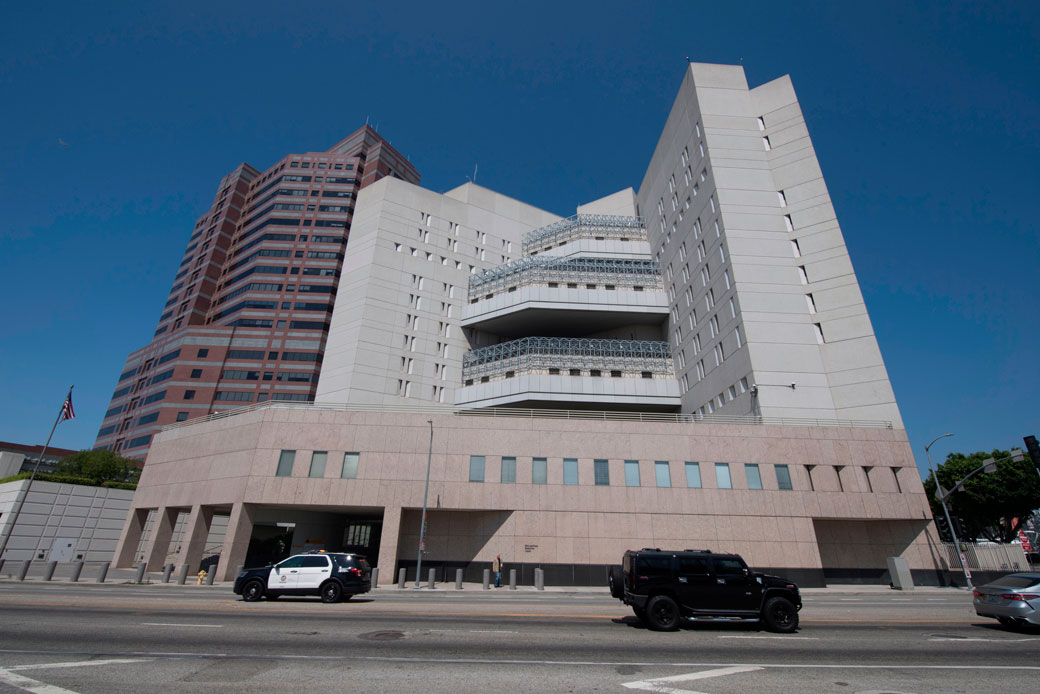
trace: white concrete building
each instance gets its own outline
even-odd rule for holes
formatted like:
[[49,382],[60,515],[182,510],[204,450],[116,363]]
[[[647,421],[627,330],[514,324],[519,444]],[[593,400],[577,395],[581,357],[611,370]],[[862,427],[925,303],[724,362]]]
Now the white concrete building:
[[314,403],[268,403],[168,427],[154,439],[116,556],[118,566],[143,555],[154,569],[169,555],[176,527],[184,528],[177,561],[194,566],[218,516],[228,523],[217,574],[228,579],[237,565],[313,547],[366,552],[392,581],[398,567],[414,568],[427,457],[430,461],[430,522],[424,565],[477,573],[498,552],[526,578],[539,566],[557,583],[599,583],[625,549],[644,546],[699,547],[741,552],[750,564],[817,586],[829,580],[885,581],[885,556],[904,556],[922,583],[945,580],[925,495],[860,293],[793,90],[787,77],[749,90],[741,67],[691,64],[638,192],[628,189],[578,207],[566,220],[471,183],[442,195],[388,177],[360,191]]

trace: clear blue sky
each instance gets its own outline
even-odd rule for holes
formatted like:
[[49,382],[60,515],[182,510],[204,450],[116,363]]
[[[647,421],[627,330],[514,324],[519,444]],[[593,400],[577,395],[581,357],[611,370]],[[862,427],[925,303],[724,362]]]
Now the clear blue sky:
[[539,3],[191,2],[171,3],[21,3],[6,7],[0,30],[0,274],[4,294],[0,338],[0,440],[42,445],[69,384],[75,383],[76,420],[60,425],[53,445],[71,448],[91,447],[126,354],[149,341],[195,219],[207,209],[221,177],[243,160],[263,169],[288,152],[323,150],[370,119],[422,172],[424,186],[441,192],[463,183],[479,164],[478,183],[559,214],[627,186],[638,187],[689,57],[702,62],[743,63],[753,86],[790,73],[795,84],[918,461],[928,440],[949,430],[957,434],[933,448],[935,454],[1014,447],[1026,433],[1040,434],[1038,292],[1040,257],[1036,204],[1040,189],[1040,15],[1035,2],[974,3],[572,2]]

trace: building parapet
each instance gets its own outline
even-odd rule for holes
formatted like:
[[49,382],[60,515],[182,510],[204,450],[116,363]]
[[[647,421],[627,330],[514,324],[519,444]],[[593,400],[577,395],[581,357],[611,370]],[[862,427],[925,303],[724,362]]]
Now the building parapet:
[[523,254],[529,255],[582,238],[648,241],[648,237],[642,217],[594,214],[577,214],[530,232],[523,236]]
[[649,378],[656,376],[674,377],[670,347],[667,342],[628,340],[548,337],[526,337],[469,351],[463,356],[463,381],[470,386],[473,380],[496,377],[509,378],[518,373],[542,372],[551,374],[568,372],[572,370],[595,376],[605,371],[607,376],[634,375]]
[[535,257],[528,256],[484,271],[478,275],[470,276],[468,288],[469,303],[475,303],[482,298],[491,298],[496,292],[512,291],[521,286],[543,285],[553,287],[563,284],[575,288],[587,288],[589,284],[602,285],[607,289],[622,287],[638,291],[645,289],[660,289],[662,285],[658,261],[647,259],[584,257],[575,258]]
[[708,414],[631,411],[603,411],[587,409],[508,408],[502,407],[472,408],[430,405],[362,404],[342,403],[267,401],[215,413],[202,417],[161,427],[162,432],[264,410],[355,412],[428,415],[434,414],[460,416],[542,419],[596,420],[604,421],[719,425],[791,426],[808,427],[894,429],[892,421],[870,420],[853,420]]

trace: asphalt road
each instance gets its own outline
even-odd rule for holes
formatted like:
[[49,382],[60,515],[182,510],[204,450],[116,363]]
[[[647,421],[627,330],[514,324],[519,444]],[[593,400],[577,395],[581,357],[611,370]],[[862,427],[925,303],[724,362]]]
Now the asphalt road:
[[243,603],[225,587],[105,585],[0,582],[0,691],[45,694],[142,692],[476,692],[499,691],[596,692],[845,692],[1040,692],[1040,632],[1014,632],[974,615],[967,592],[951,590],[913,593],[806,591],[801,630],[793,635],[776,635],[743,625],[698,624],[674,633],[648,632],[628,609],[602,591],[554,592],[469,590],[432,592],[384,588],[344,604],[326,605],[312,599],[282,599],[276,602]]

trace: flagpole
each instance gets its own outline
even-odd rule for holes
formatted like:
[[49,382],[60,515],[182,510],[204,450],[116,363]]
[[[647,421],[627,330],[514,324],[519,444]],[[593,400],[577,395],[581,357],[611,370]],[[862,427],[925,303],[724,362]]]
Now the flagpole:
[[15,512],[10,526],[0,545],[0,559],[2,559],[9,540],[15,528],[19,516],[25,501],[29,494],[32,483],[36,475],[41,462],[45,455],[57,426],[65,418],[66,404],[70,402],[72,391],[75,385],[71,385],[50,433],[47,440],[34,466],[24,493]]

